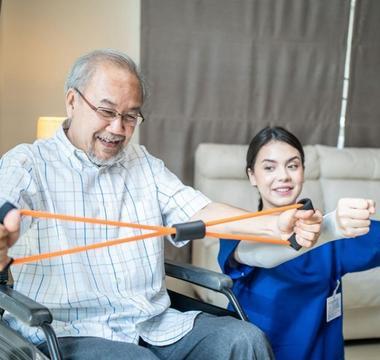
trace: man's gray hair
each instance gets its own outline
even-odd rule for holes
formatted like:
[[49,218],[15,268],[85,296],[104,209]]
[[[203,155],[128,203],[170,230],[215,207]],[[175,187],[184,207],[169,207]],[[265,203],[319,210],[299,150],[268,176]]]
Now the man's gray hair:
[[127,55],[119,51],[111,49],[98,49],[100,50],[95,50],[82,56],[77,59],[71,68],[67,77],[64,88],[65,94],[71,88],[83,89],[91,79],[98,65],[105,62],[109,62],[118,66],[126,70],[135,75],[138,79],[141,87],[143,99],[146,97],[146,87],[142,76],[133,60]]

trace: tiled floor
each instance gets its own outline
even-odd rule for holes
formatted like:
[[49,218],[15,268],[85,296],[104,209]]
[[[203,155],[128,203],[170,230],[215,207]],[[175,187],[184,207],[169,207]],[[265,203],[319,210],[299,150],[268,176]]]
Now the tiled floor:
[[380,360],[380,338],[379,340],[365,343],[354,344],[346,345],[345,348],[345,360]]

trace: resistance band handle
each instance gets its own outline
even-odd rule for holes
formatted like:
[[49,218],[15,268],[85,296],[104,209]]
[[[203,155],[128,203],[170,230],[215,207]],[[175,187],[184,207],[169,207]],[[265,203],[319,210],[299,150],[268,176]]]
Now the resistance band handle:
[[[304,205],[298,210],[314,210],[314,208],[310,199],[305,198],[305,199],[300,200],[298,203]],[[288,240],[290,242],[290,246],[294,249],[298,251],[299,250],[303,247],[297,243],[296,239],[296,235],[294,232]]]
[[[9,211],[10,211],[17,208],[12,204],[6,201],[0,208],[0,224],[3,224],[5,216],[7,215]],[[8,273],[9,268],[13,261],[12,257],[10,261],[7,265],[1,272],[0,270],[0,285],[6,285],[9,279],[9,271]]]
[[174,242],[178,242],[186,240],[190,240],[201,239],[205,237],[206,231],[206,226],[204,222],[200,220],[196,221],[189,222],[176,224],[175,223],[172,227],[176,229],[176,234],[171,235]]

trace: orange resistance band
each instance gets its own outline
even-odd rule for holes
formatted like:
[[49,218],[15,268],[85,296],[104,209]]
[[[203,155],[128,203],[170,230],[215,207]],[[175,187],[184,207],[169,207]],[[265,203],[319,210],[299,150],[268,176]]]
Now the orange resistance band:
[[[60,214],[55,214],[47,212],[30,210],[26,209],[20,209],[21,215],[34,217],[86,223],[106,225],[124,227],[128,227],[143,230],[153,230],[150,233],[97,243],[54,252],[40,254],[14,259],[12,264],[17,265],[70,254],[78,253],[84,251],[116,245],[124,243],[146,239],[159,236],[172,235],[176,234],[176,229],[169,227],[138,224],[100,219],[72,216]],[[302,203],[256,212],[248,213],[237,216],[210,221],[205,223],[206,226],[210,226],[271,214],[292,209],[296,209],[302,206]],[[284,240],[264,237],[241,234],[230,234],[224,233],[206,232],[206,236],[210,237],[227,239],[259,242],[283,245],[289,245],[289,242]]]
[[173,228],[160,226],[146,225],[115,221],[100,219],[81,217],[59,214],[55,214],[47,212],[24,209],[20,210],[21,215],[29,216],[37,218],[55,219],[60,220],[78,222],[95,224],[115,226],[122,227],[128,227],[145,230],[151,230],[158,231],[165,235],[174,234],[176,230]]
[[50,258],[72,254],[88,250],[96,249],[111,246],[117,245],[123,243],[135,241],[153,237],[162,235],[159,231],[151,233],[113,240],[82,246],[76,247],[69,249],[47,253],[45,253],[19,258],[13,260],[12,265],[22,264]]
[[205,223],[207,225],[205,226],[210,226],[217,225],[229,222],[237,221],[245,219],[257,217],[272,214],[281,212],[293,209],[297,209],[303,206],[303,204],[296,204],[275,208],[268,209],[255,212],[247,213],[231,217],[210,221]]

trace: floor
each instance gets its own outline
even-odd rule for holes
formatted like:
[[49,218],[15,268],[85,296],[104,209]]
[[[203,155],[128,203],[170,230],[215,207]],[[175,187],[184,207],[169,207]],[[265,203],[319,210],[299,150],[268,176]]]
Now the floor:
[[[345,360],[380,360],[380,338],[375,340],[369,340],[353,341],[345,345]],[[194,296],[194,292],[193,288],[189,287],[188,283],[167,277],[166,280],[168,288],[169,288],[192,297]]]
[[380,340],[376,340],[374,341],[369,341],[351,344],[345,346],[345,360],[380,360]]

